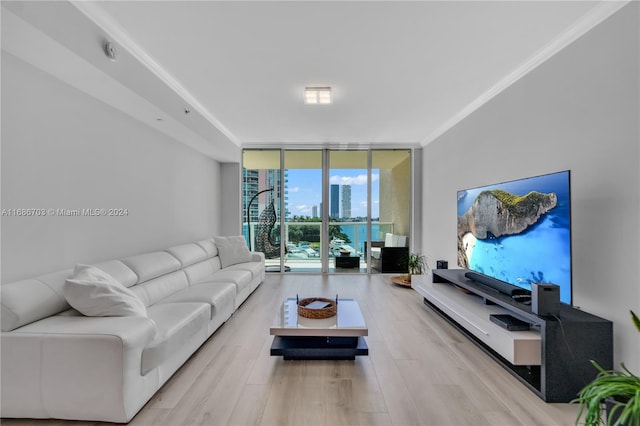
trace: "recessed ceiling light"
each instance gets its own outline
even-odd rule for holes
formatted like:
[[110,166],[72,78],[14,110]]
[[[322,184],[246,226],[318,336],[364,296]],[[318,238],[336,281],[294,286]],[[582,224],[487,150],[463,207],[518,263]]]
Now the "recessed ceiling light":
[[306,87],[304,94],[304,104],[312,104],[316,105],[321,104],[332,104],[332,96],[331,87]]

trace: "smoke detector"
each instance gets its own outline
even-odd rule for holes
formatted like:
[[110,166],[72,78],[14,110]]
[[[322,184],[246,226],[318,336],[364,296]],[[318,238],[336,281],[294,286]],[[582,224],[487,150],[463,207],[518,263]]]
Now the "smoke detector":
[[112,61],[116,61],[118,57],[118,51],[116,47],[113,43],[109,42],[105,42],[104,47],[104,51],[107,57]]

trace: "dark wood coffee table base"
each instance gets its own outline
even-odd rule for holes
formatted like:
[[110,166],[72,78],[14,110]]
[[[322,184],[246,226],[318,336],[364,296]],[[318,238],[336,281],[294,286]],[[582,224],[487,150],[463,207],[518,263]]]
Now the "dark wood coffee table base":
[[368,355],[368,347],[365,341],[364,337],[327,337],[285,336],[274,336],[270,354],[273,356],[282,356],[286,360],[354,360],[356,356]]

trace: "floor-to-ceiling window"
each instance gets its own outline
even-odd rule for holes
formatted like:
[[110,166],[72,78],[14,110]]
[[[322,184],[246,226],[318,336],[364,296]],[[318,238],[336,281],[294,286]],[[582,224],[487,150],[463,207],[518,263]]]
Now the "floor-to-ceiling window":
[[346,151],[330,150],[329,155],[329,242],[329,272],[353,272],[366,271],[366,259],[364,255],[364,247],[367,240],[368,206],[368,187],[369,183],[368,170],[368,150],[352,150]]
[[244,150],[243,155],[243,166],[242,170],[243,188],[243,232],[251,250],[263,252],[265,255],[267,271],[280,271],[281,261],[281,225],[280,220],[283,201],[285,211],[287,207],[287,192],[286,175],[281,166],[281,150]]
[[404,235],[407,246],[410,233],[411,150],[405,149],[383,150],[279,149],[263,150],[247,149],[243,151],[243,188],[244,230],[248,243],[253,250],[264,251],[269,271],[351,273],[380,271],[371,268],[367,252],[372,240],[376,246],[385,240],[385,234]]
[[[371,178],[377,183],[372,186],[372,206],[375,206],[375,213],[372,213],[372,233],[371,237],[372,245],[381,245],[385,243],[387,234],[394,234],[393,243],[397,245],[404,245],[408,255],[411,217],[410,213],[411,199],[411,151],[407,149],[376,149],[371,152],[371,162],[372,172],[376,176]],[[381,261],[371,263],[376,267],[371,270],[374,274],[381,272]]]
[[322,272],[322,255],[324,246],[322,236],[322,186],[323,150],[284,150],[284,169],[287,176],[286,186],[287,184],[288,205],[284,217],[285,224],[284,233],[287,246],[286,264],[293,272]]

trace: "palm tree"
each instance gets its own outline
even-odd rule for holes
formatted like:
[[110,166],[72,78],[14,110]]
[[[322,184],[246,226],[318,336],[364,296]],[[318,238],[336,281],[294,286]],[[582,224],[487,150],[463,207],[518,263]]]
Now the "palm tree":
[[344,243],[350,243],[351,241],[347,235],[343,233],[341,227],[338,225],[330,225],[329,228],[329,238],[330,240],[335,239],[340,239],[344,241],[346,242]]

